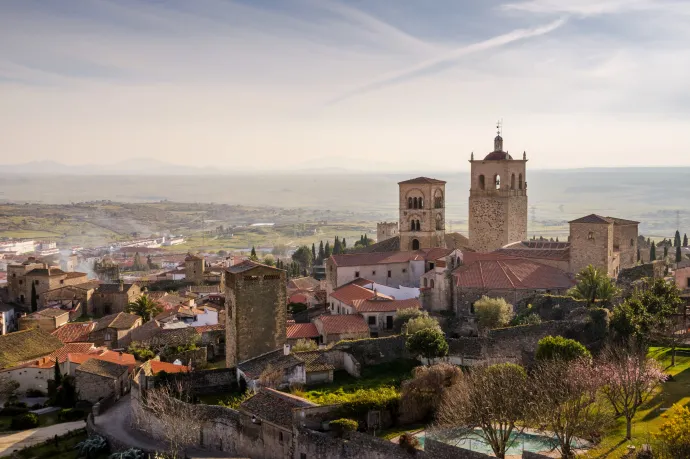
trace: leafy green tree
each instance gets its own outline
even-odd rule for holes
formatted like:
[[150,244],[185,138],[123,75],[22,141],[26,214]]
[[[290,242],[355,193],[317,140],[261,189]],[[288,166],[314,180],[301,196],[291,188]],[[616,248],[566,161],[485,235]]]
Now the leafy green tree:
[[255,246],[252,246],[252,248],[250,254],[250,259],[253,261],[258,261],[258,257],[256,251]]
[[431,328],[426,328],[415,333],[407,338],[406,347],[411,354],[423,357],[427,359],[427,364],[429,364],[431,359],[447,356],[448,350],[448,344],[443,334],[440,330]]
[[31,294],[31,300],[30,298],[31,304],[31,308],[32,312],[36,312],[38,303],[37,304],[38,299],[35,286],[35,283],[32,283]]
[[397,311],[394,317],[393,326],[394,331],[398,333],[402,332],[407,322],[414,318],[426,315],[428,316],[428,312],[424,311],[417,308],[405,308]]
[[484,296],[474,303],[474,313],[477,318],[480,328],[487,330],[490,329],[505,327],[510,321],[513,315],[513,307],[502,298],[491,298]]
[[267,254],[264,258],[262,263],[268,266],[275,266],[276,262],[275,258],[271,254]]
[[615,297],[619,294],[619,290],[605,272],[591,265],[589,265],[576,275],[577,285],[567,292],[574,298],[588,301],[588,306],[592,306],[596,304],[603,306],[610,305]]
[[675,259],[676,263],[682,261],[682,257],[681,246],[677,246],[676,249]]
[[408,335],[412,335],[419,331],[426,329],[432,329],[441,330],[439,323],[434,317],[429,316],[425,310],[422,315],[412,318],[404,325],[402,330],[403,334]]
[[141,317],[143,322],[147,322],[164,310],[161,305],[146,294],[142,295],[134,301],[129,303],[125,308],[125,312],[135,314]]
[[302,269],[307,269],[312,266],[313,259],[312,258],[312,252],[306,245],[302,245],[304,246],[299,247],[292,256],[292,259],[299,264]]
[[324,260],[330,258],[333,253],[329,241],[327,241],[325,245],[324,252]]
[[656,259],[656,253],[655,244],[651,244],[650,253],[650,261],[655,261]]
[[591,360],[591,353],[580,342],[560,336],[546,336],[538,342],[535,358],[538,360],[552,360],[571,361],[581,359]]

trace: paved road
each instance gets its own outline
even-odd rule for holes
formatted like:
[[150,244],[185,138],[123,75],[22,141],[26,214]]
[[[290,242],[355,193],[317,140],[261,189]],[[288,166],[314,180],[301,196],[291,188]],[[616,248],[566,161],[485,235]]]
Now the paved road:
[[55,435],[62,436],[70,431],[85,428],[86,424],[84,421],[78,421],[74,422],[64,423],[41,428],[27,430],[8,434],[0,435],[0,456],[7,456],[11,455],[13,451],[22,449],[45,441],[54,438]]
[[104,429],[108,434],[121,443],[129,446],[147,451],[154,450],[165,451],[165,443],[153,439],[142,433],[131,428],[131,407],[130,403],[131,395],[127,395],[119,399],[115,404],[102,414],[94,419],[96,430]]

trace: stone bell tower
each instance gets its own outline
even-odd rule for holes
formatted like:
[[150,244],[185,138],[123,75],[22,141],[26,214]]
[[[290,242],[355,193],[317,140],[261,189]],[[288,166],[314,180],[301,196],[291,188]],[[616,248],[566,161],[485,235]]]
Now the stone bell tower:
[[527,225],[528,209],[526,171],[526,152],[521,159],[514,159],[507,151],[503,151],[503,140],[498,123],[498,131],[494,141],[494,151],[490,152],[483,160],[475,160],[473,153],[470,160],[471,166],[471,184],[469,202],[469,238],[471,247],[478,252],[491,252],[511,243],[527,239]]
[[405,251],[426,248],[445,247],[445,181],[424,177],[420,177],[399,183],[399,222],[400,250]]

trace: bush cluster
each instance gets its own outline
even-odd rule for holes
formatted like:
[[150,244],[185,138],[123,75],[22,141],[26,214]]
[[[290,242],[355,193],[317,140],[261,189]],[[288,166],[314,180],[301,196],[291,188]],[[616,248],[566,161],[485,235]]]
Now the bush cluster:
[[356,431],[358,427],[358,422],[354,420],[346,418],[341,418],[329,422],[329,426],[333,432],[337,435],[342,436],[345,432]]
[[395,387],[381,387],[374,389],[359,389],[353,392],[344,392],[341,388],[334,392],[315,396],[306,396],[312,401],[320,405],[326,405],[341,404],[342,406],[340,410],[344,416],[359,416],[364,415],[371,410],[388,410],[397,411],[398,404],[400,399],[400,393]]
[[24,430],[34,428],[38,426],[39,422],[38,415],[31,413],[25,413],[12,418],[11,423],[11,430]]

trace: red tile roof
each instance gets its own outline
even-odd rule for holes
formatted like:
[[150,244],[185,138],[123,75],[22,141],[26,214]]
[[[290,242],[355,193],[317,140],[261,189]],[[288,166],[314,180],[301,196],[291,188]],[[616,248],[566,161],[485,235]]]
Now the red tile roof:
[[54,367],[55,361],[57,359],[59,363],[65,362],[70,353],[82,353],[85,355],[91,355],[99,352],[98,348],[95,348],[93,343],[69,343],[61,348],[53,352],[45,358],[39,359],[36,363],[30,366],[37,368],[50,368]]
[[294,323],[288,325],[287,330],[287,339],[293,339],[314,338],[318,337],[319,333],[316,327],[313,323]]
[[454,271],[457,286],[466,288],[499,289],[513,290],[518,289],[564,289],[572,287],[575,283],[565,272],[559,269],[521,258],[511,258],[500,256],[495,259],[478,260],[468,265],[463,265]]
[[102,350],[101,352],[96,354],[84,353],[69,353],[68,358],[70,362],[80,365],[88,360],[93,358],[118,364],[128,366],[132,370],[136,365],[136,361],[133,355],[131,354],[107,350]]
[[89,340],[89,334],[96,325],[96,322],[75,322],[66,324],[51,333],[54,336],[64,343],[85,342]]
[[357,314],[351,315],[325,315],[319,316],[316,320],[322,321],[323,331],[326,335],[330,334],[357,333],[362,332],[369,332],[369,328],[362,315]]
[[184,373],[190,371],[187,367],[183,365],[176,365],[172,363],[151,360],[149,362],[151,366],[151,370],[154,376],[155,375],[163,370],[167,373]]
[[[334,299],[339,301],[349,306],[353,306],[353,301],[358,300],[370,299],[375,296],[375,292],[369,289],[360,286],[353,283],[349,283],[333,291],[330,296]],[[376,296],[382,298],[391,299],[391,297],[376,292]]]
[[407,263],[414,260],[425,260],[424,253],[420,251],[400,251],[398,252],[384,252],[362,253],[351,254],[333,255],[331,257],[336,266],[343,267],[349,267],[368,265],[388,264],[397,263]]
[[205,332],[220,330],[224,330],[225,329],[225,325],[220,323],[218,324],[210,325],[206,325],[197,327],[193,327],[198,334],[202,334]]
[[397,300],[379,299],[374,300],[372,299],[368,299],[364,300],[354,300],[353,304],[358,313],[371,312],[394,312],[402,309],[413,308],[420,309],[421,307],[418,299]]
[[591,214],[571,221],[568,223],[576,223],[599,224],[610,224],[614,222],[610,218],[604,217],[595,214]]
[[400,182],[397,184],[445,184],[446,182],[442,180],[425,177],[419,177],[415,178]]
[[302,303],[306,304],[308,300],[306,295],[299,293],[295,293],[289,297],[288,303]]
[[557,260],[567,261],[570,257],[570,244],[566,242],[530,241],[518,242],[503,247],[496,252],[508,256],[522,258],[531,258]]

